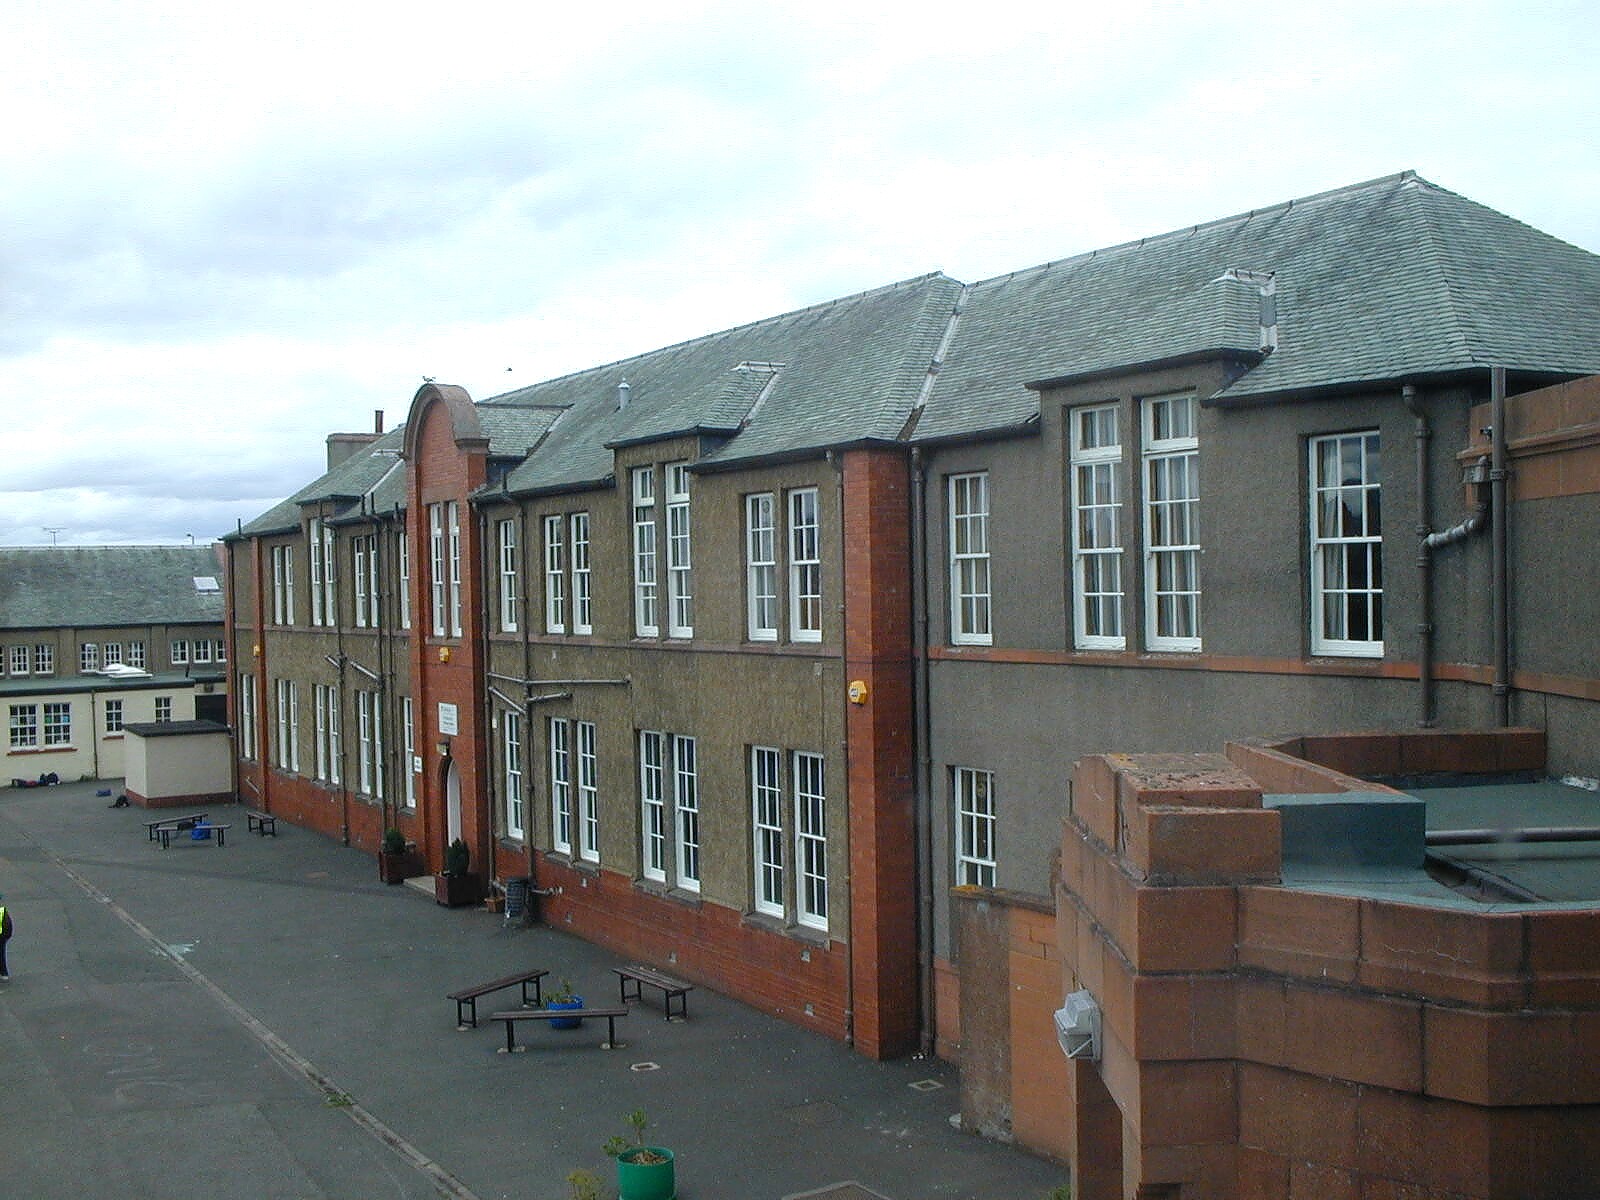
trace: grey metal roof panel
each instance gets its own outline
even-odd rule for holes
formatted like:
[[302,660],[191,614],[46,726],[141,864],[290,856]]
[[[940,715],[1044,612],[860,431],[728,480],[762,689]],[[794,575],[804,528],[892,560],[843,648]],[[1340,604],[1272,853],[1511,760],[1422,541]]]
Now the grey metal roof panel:
[[199,623],[221,623],[224,615],[224,592],[199,592],[194,585],[194,577],[211,576],[223,583],[223,562],[212,545],[195,546],[21,547],[0,548],[0,629]]

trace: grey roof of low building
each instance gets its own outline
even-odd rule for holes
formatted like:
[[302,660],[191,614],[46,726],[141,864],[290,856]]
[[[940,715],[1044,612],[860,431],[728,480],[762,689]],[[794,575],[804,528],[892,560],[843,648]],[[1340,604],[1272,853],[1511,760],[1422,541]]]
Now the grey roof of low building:
[[159,624],[221,624],[224,613],[223,591],[201,592],[195,587],[194,578],[211,576],[223,585],[223,558],[210,544],[197,546],[0,547],[0,630]]
[[[502,485],[515,494],[568,490],[611,483],[618,446],[700,434],[700,470],[798,456],[860,442],[954,440],[1031,431],[1038,426],[1040,383],[1133,370],[1155,363],[1221,356],[1240,365],[1216,401],[1257,401],[1400,381],[1422,381],[1495,366],[1554,378],[1600,372],[1600,257],[1406,172],[966,285],[937,272],[737,327],[495,396],[476,405],[492,457],[515,460]],[[393,456],[403,434],[398,428],[243,528],[244,536],[298,529],[301,505],[319,502],[338,517],[392,509],[404,503],[404,478]],[[1263,354],[1259,289],[1225,277],[1229,271],[1272,272],[1276,286],[1277,346]],[[618,388],[626,380],[630,402],[619,408]]]

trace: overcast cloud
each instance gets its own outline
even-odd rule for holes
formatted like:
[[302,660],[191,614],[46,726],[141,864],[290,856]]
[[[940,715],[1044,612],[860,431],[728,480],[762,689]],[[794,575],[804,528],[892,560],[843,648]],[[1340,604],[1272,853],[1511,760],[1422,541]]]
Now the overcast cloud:
[[325,434],[399,421],[424,375],[463,385],[477,398],[688,337],[938,269],[969,281],[1406,169],[1591,250],[1600,250],[1599,24],[1581,3],[1183,4],[606,5],[337,3],[288,0],[246,14],[211,2],[7,0],[0,13],[8,69],[0,78],[0,360],[5,378],[0,544],[95,543],[205,540],[250,519],[321,472]]

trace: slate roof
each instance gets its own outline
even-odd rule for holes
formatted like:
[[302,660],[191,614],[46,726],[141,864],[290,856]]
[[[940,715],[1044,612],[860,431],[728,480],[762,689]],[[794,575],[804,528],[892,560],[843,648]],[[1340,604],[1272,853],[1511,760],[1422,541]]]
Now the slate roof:
[[[1037,426],[1040,382],[1128,370],[1156,362],[1222,354],[1246,368],[1215,400],[1256,401],[1399,380],[1419,381],[1497,366],[1553,377],[1600,373],[1600,258],[1406,172],[966,285],[937,272],[709,335],[485,399],[476,405],[492,456],[514,460],[505,484],[515,494],[609,485],[617,447],[683,435],[702,434],[701,470],[798,456],[857,442],[956,439],[1024,432]],[[346,515],[404,503],[398,428],[244,528],[245,535],[298,528],[300,505],[319,501]],[[1278,347],[1262,356],[1257,286],[1223,278],[1230,269],[1274,273]],[[618,385],[627,380],[630,403],[618,408]]]
[[1226,388],[1221,398],[1240,400],[1498,366],[1543,373],[1584,374],[1600,371],[1600,258],[1406,172],[974,284],[967,295],[954,348],[916,431],[916,438],[960,436],[1026,422],[1038,407],[1024,383],[1089,375],[1212,350],[1253,357],[1259,349],[1259,301],[1256,287],[1219,280],[1228,269],[1273,271],[1277,288],[1278,348]]
[[222,562],[214,547],[205,546],[0,547],[0,630],[157,624],[223,623],[224,592],[197,592],[194,577],[211,576],[224,585]]

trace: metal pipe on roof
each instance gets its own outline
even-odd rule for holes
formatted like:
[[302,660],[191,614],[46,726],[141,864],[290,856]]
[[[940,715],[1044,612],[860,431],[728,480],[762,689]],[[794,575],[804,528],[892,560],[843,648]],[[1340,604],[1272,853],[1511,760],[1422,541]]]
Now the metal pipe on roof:
[[1415,452],[1415,488],[1418,510],[1417,530],[1419,547],[1416,563],[1419,574],[1419,615],[1417,625],[1420,693],[1417,726],[1427,729],[1435,724],[1434,695],[1434,643],[1431,538],[1431,493],[1428,466],[1428,450],[1431,434],[1427,415],[1420,402],[1415,385],[1408,383],[1401,386],[1402,401],[1415,418],[1414,436]]
[[1443,846],[1495,844],[1544,843],[1562,843],[1600,841],[1600,826],[1550,826],[1508,829],[1474,828],[1451,830],[1430,830],[1425,834],[1427,846]]

